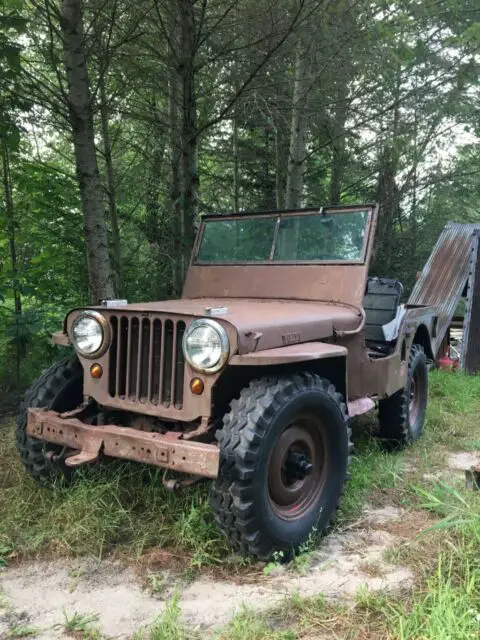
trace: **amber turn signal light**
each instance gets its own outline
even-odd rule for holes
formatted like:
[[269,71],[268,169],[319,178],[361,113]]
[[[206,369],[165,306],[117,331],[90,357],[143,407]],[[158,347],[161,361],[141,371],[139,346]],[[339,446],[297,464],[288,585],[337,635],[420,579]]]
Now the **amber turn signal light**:
[[199,378],[196,377],[190,380],[190,388],[192,393],[196,395],[200,395],[202,394],[204,389],[204,385],[203,381]]
[[103,374],[103,370],[100,364],[96,363],[92,365],[91,364],[90,371],[91,377],[95,379],[99,379],[101,378]]

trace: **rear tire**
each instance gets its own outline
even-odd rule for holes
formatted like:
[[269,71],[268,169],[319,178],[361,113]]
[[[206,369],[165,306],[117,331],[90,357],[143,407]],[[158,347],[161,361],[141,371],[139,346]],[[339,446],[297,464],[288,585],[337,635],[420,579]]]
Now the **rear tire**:
[[336,510],[346,480],[352,446],[346,416],[346,408],[341,396],[329,381],[309,372],[286,378],[270,377],[252,381],[230,405],[231,411],[224,417],[223,428],[216,433],[220,448],[220,466],[219,475],[212,488],[211,501],[217,523],[237,551],[267,561],[277,552],[282,552],[284,559],[307,541],[312,532],[324,533]]
[[61,447],[30,437],[26,432],[29,407],[40,407],[54,410],[61,413],[73,409],[81,403],[83,398],[83,368],[76,357],[71,357],[53,365],[41,374],[26,393],[17,418],[16,433],[16,445],[26,471],[41,484],[45,484],[53,480],[55,476],[61,475],[69,480],[73,471],[65,465],[63,460],[54,463],[49,460],[46,454],[50,452],[57,453],[61,452]]
[[420,438],[423,432],[428,398],[428,370],[426,358],[423,347],[415,343],[410,349],[408,371],[405,387],[386,399],[379,402],[379,430],[378,435],[388,449],[395,449],[412,443]]

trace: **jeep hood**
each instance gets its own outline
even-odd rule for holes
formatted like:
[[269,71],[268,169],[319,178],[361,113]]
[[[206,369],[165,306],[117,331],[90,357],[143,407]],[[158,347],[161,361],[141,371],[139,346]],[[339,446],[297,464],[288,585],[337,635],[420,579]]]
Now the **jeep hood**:
[[[240,354],[260,350],[264,350],[294,343],[326,339],[333,336],[335,331],[355,330],[361,322],[361,313],[352,307],[325,302],[295,301],[255,299],[197,298],[155,302],[129,304],[115,309],[149,313],[161,313],[199,317],[209,317],[220,322],[226,322],[234,326],[238,335],[238,350]],[[100,312],[106,307],[96,307]],[[209,313],[210,308],[219,312]]]

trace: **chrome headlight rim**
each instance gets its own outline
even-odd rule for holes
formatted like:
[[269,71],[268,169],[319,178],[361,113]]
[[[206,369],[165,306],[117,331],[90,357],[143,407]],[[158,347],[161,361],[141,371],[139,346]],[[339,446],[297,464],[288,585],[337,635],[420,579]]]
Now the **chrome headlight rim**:
[[[79,355],[85,358],[92,359],[97,358],[104,354],[110,345],[111,337],[110,325],[105,317],[100,313],[94,310],[84,310],[77,314],[72,322],[70,330],[70,340],[76,351]],[[74,329],[76,324],[86,317],[95,320],[100,325],[102,332],[102,341],[99,348],[95,351],[90,353],[85,352],[77,346],[74,336]]]
[[[190,367],[196,371],[203,373],[215,373],[221,370],[225,365],[228,360],[230,353],[230,341],[227,333],[224,327],[219,322],[205,318],[200,318],[192,321],[184,333],[182,341],[182,350],[185,358]],[[219,361],[214,365],[210,367],[198,367],[191,359],[188,352],[187,343],[188,338],[193,331],[201,327],[207,326],[214,330],[219,335],[221,346],[221,355]]]

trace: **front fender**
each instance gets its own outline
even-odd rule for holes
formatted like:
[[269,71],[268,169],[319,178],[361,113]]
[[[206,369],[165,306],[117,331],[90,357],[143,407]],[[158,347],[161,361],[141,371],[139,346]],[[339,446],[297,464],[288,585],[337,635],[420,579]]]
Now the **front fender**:
[[343,346],[320,342],[309,342],[305,343],[291,345],[234,356],[230,359],[229,364],[233,366],[265,366],[304,362],[335,357],[347,357],[347,349]]

